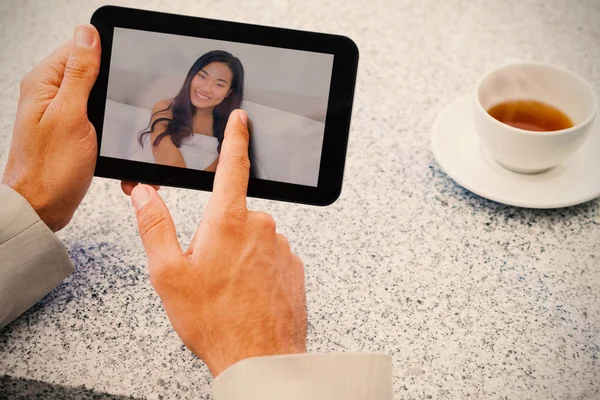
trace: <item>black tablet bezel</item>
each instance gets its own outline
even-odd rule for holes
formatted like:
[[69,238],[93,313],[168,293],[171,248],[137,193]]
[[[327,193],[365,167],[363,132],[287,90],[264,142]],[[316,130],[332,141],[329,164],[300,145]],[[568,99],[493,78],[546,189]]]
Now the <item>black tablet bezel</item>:
[[334,58],[318,181],[317,187],[251,178],[248,187],[248,196],[267,199],[323,206],[333,203],[341,193],[358,61],[358,48],[351,39],[342,36],[215,20],[112,6],[105,6],[97,9],[90,21],[99,31],[102,48],[101,65],[99,75],[90,95],[88,106],[89,119],[96,129],[98,142],[98,155],[95,176],[210,191],[213,187],[214,173],[107,157],[100,154],[114,27],[244,43],[332,54]]

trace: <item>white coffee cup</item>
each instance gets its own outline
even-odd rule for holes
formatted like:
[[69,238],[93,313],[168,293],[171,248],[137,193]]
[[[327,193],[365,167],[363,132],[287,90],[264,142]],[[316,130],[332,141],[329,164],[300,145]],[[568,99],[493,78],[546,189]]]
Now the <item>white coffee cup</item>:
[[[514,61],[493,69],[484,74],[476,84],[474,100],[474,126],[482,142],[484,150],[503,167],[518,173],[538,173],[556,166],[567,160],[584,142],[593,124],[598,108],[597,98],[592,86],[579,76],[565,69],[549,64],[537,62]],[[535,100],[556,107],[570,118],[574,126],[570,128],[556,131],[542,132],[525,130],[513,127],[497,120],[488,114],[487,110],[500,103],[511,100]]]

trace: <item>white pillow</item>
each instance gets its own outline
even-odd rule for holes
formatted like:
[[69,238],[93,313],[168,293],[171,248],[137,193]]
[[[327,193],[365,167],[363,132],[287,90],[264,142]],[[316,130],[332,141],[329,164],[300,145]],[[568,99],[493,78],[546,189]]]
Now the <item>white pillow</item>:
[[255,163],[267,176],[263,179],[313,186],[317,186],[324,131],[324,123],[281,110],[247,101],[244,101],[244,108],[248,113],[253,125],[252,142],[254,151]]
[[101,150],[100,154],[104,156],[125,159],[129,159],[140,147],[137,141],[137,134],[148,126],[151,114],[150,110],[135,107],[111,100],[107,100],[106,104],[105,115],[102,137]]

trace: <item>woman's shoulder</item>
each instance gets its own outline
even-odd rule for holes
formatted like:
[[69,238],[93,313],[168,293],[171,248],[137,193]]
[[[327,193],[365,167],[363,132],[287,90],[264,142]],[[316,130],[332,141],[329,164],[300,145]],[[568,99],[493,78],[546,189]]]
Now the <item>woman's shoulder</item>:
[[169,112],[170,114],[170,108],[172,104],[172,99],[165,99],[158,102],[153,106],[152,111],[153,114],[159,112]]

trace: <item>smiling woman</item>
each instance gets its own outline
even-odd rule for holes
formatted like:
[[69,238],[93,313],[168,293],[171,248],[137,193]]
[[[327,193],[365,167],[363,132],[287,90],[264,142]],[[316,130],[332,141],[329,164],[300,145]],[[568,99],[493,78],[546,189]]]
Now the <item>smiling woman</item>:
[[[196,60],[190,69],[178,94],[173,98],[160,101],[154,105],[148,127],[138,135],[138,140],[142,148],[132,156],[133,160],[154,162],[159,164],[204,170],[214,172],[217,165],[226,123],[231,111],[242,107],[244,82],[244,71],[240,60],[226,51],[215,50],[206,53]],[[145,145],[151,146],[152,155],[143,149]],[[150,156],[154,160],[147,160]]]

